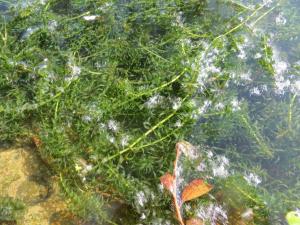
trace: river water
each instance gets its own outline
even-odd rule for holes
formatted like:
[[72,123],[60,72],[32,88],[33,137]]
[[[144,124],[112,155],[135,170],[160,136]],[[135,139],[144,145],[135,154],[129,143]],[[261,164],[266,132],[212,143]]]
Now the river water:
[[[246,21],[243,25],[243,29],[234,34],[232,38],[243,40],[237,43],[236,50],[231,57],[223,56],[221,52],[208,49],[205,62],[201,65],[202,69],[198,81],[205,86],[210,85],[212,70],[217,71],[222,70],[216,59],[221,58],[232,59],[231,63],[222,74],[230,77],[222,90],[215,90],[214,97],[209,100],[202,100],[203,89],[199,88],[199,96],[195,96],[195,104],[199,105],[199,112],[194,113],[198,121],[187,139],[193,144],[201,146],[215,155],[224,156],[230,161],[222,171],[216,172],[216,176],[220,176],[225,181],[230,176],[238,173],[257,190],[255,194],[257,200],[253,202],[253,209],[262,202],[268,210],[266,217],[270,224],[285,224],[284,214],[291,210],[296,210],[300,205],[300,83],[300,0],[264,1],[265,9],[247,22],[247,16],[255,11],[255,5],[262,2],[254,1],[234,1],[235,5],[241,9],[240,21]],[[233,5],[232,1],[208,1],[207,10],[218,11],[220,17],[226,20],[233,16],[228,4]],[[7,1],[0,1],[0,9],[4,14],[11,3]],[[231,199],[240,198],[239,192],[224,191]],[[30,0],[19,4],[29,4]]]
[[[230,164],[229,174],[239,173],[260,192],[259,197],[269,210],[269,224],[285,224],[284,213],[288,210],[294,210],[300,206],[300,188],[299,184],[300,164],[299,131],[300,81],[300,29],[299,25],[300,17],[300,1],[288,0],[286,1],[264,1],[267,7],[263,14],[254,20],[245,23],[246,29],[236,35],[244,39],[244,44],[238,45],[236,54],[239,59],[233,69],[229,72],[232,79],[228,84],[225,92],[218,93],[215,100],[203,102],[202,113],[190,139],[192,143],[207,144],[206,148],[211,148],[213,153],[225,155],[229,158]],[[271,61],[273,66],[271,75],[266,75],[266,72],[261,70],[261,64],[253,62],[262,58],[267,54],[268,48],[272,51]],[[217,10],[226,18],[230,13],[217,3],[212,1],[211,7]],[[234,1],[247,10],[252,8],[257,1]],[[223,111],[230,104],[233,110],[232,116],[225,116]],[[257,39],[265,39],[261,48],[256,47]],[[238,113],[244,111],[242,118]],[[212,64],[205,64],[208,69]],[[240,198],[235,195],[230,198]],[[245,19],[241,15],[241,20]]]

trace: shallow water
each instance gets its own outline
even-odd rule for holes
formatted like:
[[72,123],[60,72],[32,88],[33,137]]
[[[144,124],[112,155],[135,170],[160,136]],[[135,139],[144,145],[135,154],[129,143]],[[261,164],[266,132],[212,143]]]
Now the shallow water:
[[[199,89],[199,96],[195,96],[195,104],[199,105],[200,111],[196,116],[198,121],[190,135],[187,139],[193,144],[202,146],[206,150],[211,150],[215,156],[224,155],[229,159],[230,165],[225,174],[224,182],[231,175],[238,173],[244,174],[244,179],[254,187],[258,195],[257,199],[265,205],[269,212],[266,216],[269,224],[285,224],[284,216],[286,212],[300,207],[300,187],[299,183],[300,165],[300,144],[299,140],[300,130],[300,101],[299,97],[300,93],[300,2],[296,0],[291,1],[267,1],[265,9],[258,15],[244,25],[244,29],[236,33],[234,37],[244,39],[243,43],[239,43],[236,48],[234,65],[222,75],[230,77],[223,90],[215,89],[216,94],[213,100],[207,101],[202,100],[201,89]],[[38,184],[35,180],[31,181],[23,172],[25,167],[28,174],[41,170],[30,160],[24,160],[19,154],[23,150],[12,150],[0,153],[9,167],[16,164],[21,167],[6,171],[3,166],[2,170],[10,173],[3,177],[1,192],[20,198],[28,203],[37,204],[36,208],[30,208],[24,219],[29,219],[38,212],[43,220],[48,221],[52,214],[65,208],[64,202],[58,201],[50,203],[55,209],[45,216],[41,210],[49,207],[47,199],[44,207],[39,203],[41,196],[46,198],[48,194],[47,184]],[[211,83],[209,70],[221,71],[222,69],[213,64],[213,60],[223,54],[213,50],[206,56],[212,58],[212,63],[201,64],[202,70],[199,76],[205,78],[198,80],[206,85]],[[207,11],[217,11],[222,19],[227,20],[233,16],[233,8],[222,1],[208,1]],[[257,62],[266,52],[268,45],[273,51],[272,59],[274,74],[267,74]],[[253,5],[260,1],[235,1],[238,6],[249,12],[254,10]],[[116,18],[121,21],[129,13],[121,7],[124,2],[118,1],[120,12]],[[9,6],[8,2],[0,2],[0,11],[5,12]],[[242,193],[232,195],[227,189],[226,195],[233,199],[239,199]],[[269,37],[265,41],[265,46],[257,47],[259,41],[265,35]],[[65,14],[63,3],[55,9],[58,14]],[[121,35],[119,27],[115,26],[114,34]],[[247,16],[240,14],[241,21],[245,20]],[[232,110],[226,115],[226,107]],[[43,176],[48,173],[44,171],[38,176]],[[254,202],[251,209],[257,207]],[[25,5],[33,1],[25,1]],[[34,193],[28,192],[35,189]],[[29,224],[35,224],[31,220]],[[215,24],[217,30],[218,24]]]
[[19,200],[25,204],[25,213],[18,222],[18,224],[42,225],[55,224],[63,224],[68,225],[75,224],[79,224],[79,220],[75,220],[70,212],[68,212],[66,200],[64,200],[59,190],[57,179],[51,176],[50,172],[34,151],[27,148],[15,147],[17,148],[4,148],[0,149],[0,171],[1,175],[0,180],[0,197],[8,197]]
[[[299,195],[300,154],[299,141],[300,78],[299,68],[300,62],[300,33],[299,24],[300,14],[300,1],[270,1],[263,17],[256,21],[254,25],[249,22],[245,24],[249,31],[241,32],[237,35],[247,40],[238,47],[237,55],[241,64],[246,64],[231,71],[232,81],[227,85],[233,94],[220,94],[216,104],[210,103],[203,114],[199,116],[199,122],[190,138],[191,142],[201,144],[206,140],[207,148],[211,148],[214,153],[225,155],[229,158],[232,168],[229,173],[233,174],[238,171],[244,175],[245,179],[249,178],[249,174],[255,175],[255,179],[247,180],[262,193],[260,198],[266,205],[269,210],[269,224],[285,224],[284,216],[285,212],[280,210],[295,209],[300,206]],[[270,76],[261,70],[261,66],[254,63],[254,59],[262,57],[264,50],[255,48],[255,39],[261,35],[266,33],[269,37],[266,43],[270,46],[273,52],[274,74]],[[229,103],[236,108],[236,115],[247,107],[245,117],[239,119],[225,116],[213,116]],[[217,128],[215,138],[206,138],[207,121],[215,124]],[[251,8],[254,1],[237,1],[247,7]],[[226,134],[226,125],[232,134]],[[251,131],[244,133],[245,126]],[[249,133],[253,140],[246,137]],[[220,10],[219,5],[213,7]],[[270,151],[273,155],[267,156]],[[228,14],[223,12],[225,18]],[[231,198],[238,198],[236,195]]]

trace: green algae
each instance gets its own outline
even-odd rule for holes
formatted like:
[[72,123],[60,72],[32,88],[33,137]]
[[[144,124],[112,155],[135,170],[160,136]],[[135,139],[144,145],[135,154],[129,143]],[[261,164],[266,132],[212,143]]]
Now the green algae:
[[[278,7],[265,4],[251,8],[231,1],[210,2],[204,1],[67,1],[52,0],[46,1],[33,1],[10,7],[1,18],[0,85],[0,141],[13,141],[19,138],[29,139],[33,137],[40,141],[38,151],[42,158],[60,178],[66,195],[71,201],[70,207],[80,216],[94,223],[138,224],[141,217],[145,217],[144,224],[175,223],[166,196],[158,190],[159,177],[171,167],[174,156],[174,145],[178,140],[187,139],[219,154],[226,154],[237,171],[236,178],[226,180],[215,178],[216,189],[213,195],[219,190],[231,196],[240,195],[241,202],[232,202],[229,198],[223,200],[228,206],[234,209],[246,204],[245,210],[259,206],[255,213],[255,224],[267,224],[271,221],[281,221],[287,209],[299,207],[298,185],[299,159],[298,149],[299,119],[297,94],[285,93],[283,97],[278,97],[274,91],[268,91],[276,85],[276,67],[269,35],[253,31],[252,26],[262,23],[267,16],[275,14]],[[124,217],[114,218],[115,223],[105,213],[105,204],[120,200],[130,210],[130,222],[124,222]],[[242,182],[244,170],[258,173],[265,181],[262,187],[252,188]],[[268,89],[262,96],[249,95],[257,85],[267,85]],[[260,59],[242,59],[245,50],[249,54],[261,53]],[[248,70],[257,75],[250,81],[239,75],[246,74]],[[213,200],[208,198],[195,203],[194,209]],[[282,32],[277,38],[283,41],[287,32]],[[293,62],[295,74],[299,73],[297,64]],[[278,158],[282,161],[274,168],[274,163]],[[140,202],[141,191],[146,201]],[[283,205],[274,204],[279,198]],[[229,190],[233,185],[237,189]],[[262,202],[268,202],[269,208]],[[212,108],[219,103],[219,107]]]

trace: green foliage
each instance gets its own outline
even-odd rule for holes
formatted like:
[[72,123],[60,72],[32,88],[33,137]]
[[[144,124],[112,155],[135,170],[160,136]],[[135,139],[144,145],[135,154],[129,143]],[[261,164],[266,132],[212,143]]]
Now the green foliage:
[[0,197],[0,223],[2,222],[17,221],[23,214],[25,209],[25,205],[19,200],[8,197]]
[[[98,192],[107,194],[109,200],[121,199],[129,208],[134,219],[127,224],[135,224],[139,217],[146,216],[145,223],[164,224],[174,220],[168,207],[170,203],[165,194],[158,190],[159,177],[171,168],[174,157],[174,146],[177,141],[189,137],[191,143],[203,146],[204,151],[209,149],[218,154],[224,154],[233,162],[231,166],[238,172],[227,180],[215,178],[216,190],[223,190],[228,195],[224,202],[228,207],[237,208],[241,205],[255,208],[255,224],[265,224],[269,213],[263,202],[268,201],[270,210],[281,215],[290,207],[299,207],[299,142],[298,138],[300,117],[297,94],[289,92],[278,97],[276,90],[276,56],[268,35],[253,31],[253,26],[277,10],[265,4],[252,8],[230,1],[172,1],[141,0],[123,1],[79,0],[70,1],[50,0],[43,5],[43,1],[31,1],[27,4],[9,5],[10,9],[0,17],[0,90],[0,140],[5,141],[23,138],[38,137],[42,143],[39,149],[42,158],[60,176],[67,197],[71,199],[73,211],[86,219],[99,224],[110,221],[102,206],[107,203]],[[246,171],[257,172],[265,181],[261,187],[255,188],[246,183],[242,175]],[[295,51],[300,52],[293,49],[293,82],[300,74]],[[288,40],[287,33],[284,27],[277,39]],[[195,208],[212,200],[208,198],[195,203]],[[262,95],[255,95],[254,89],[264,90]],[[262,56],[256,59],[244,55],[254,55],[258,53]],[[197,165],[192,165],[193,171],[190,176],[195,176]],[[298,21],[297,13],[292,10],[294,21]],[[282,205],[275,204],[280,199]],[[187,210],[187,214],[196,214]]]

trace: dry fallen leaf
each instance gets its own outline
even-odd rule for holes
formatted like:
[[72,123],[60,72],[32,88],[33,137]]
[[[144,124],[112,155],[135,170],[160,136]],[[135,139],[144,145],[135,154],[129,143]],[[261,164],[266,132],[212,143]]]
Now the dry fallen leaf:
[[203,221],[201,219],[197,218],[194,218],[190,219],[186,221],[186,225],[204,225]]
[[161,177],[160,178],[161,183],[165,188],[171,192],[175,191],[174,190],[173,185],[174,187],[174,181],[175,177],[169,173],[167,173]]
[[182,202],[185,202],[199,197],[209,192],[213,187],[212,185],[208,184],[207,184],[201,179],[195,179],[185,187],[182,193]]

